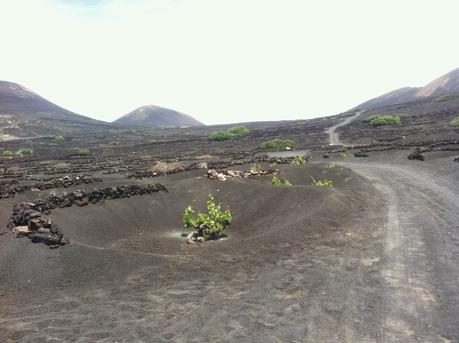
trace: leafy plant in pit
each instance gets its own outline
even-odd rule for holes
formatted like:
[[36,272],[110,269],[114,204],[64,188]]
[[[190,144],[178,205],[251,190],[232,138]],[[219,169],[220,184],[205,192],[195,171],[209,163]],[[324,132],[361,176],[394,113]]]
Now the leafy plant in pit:
[[249,133],[250,131],[247,127],[243,126],[235,126],[227,130],[227,132],[236,136],[244,135]]
[[323,187],[330,187],[334,184],[332,180],[326,180],[328,179],[321,180],[317,180],[313,177],[311,175],[312,183],[310,183],[314,186]]
[[33,144],[32,140],[28,139],[30,140],[26,140],[25,143],[26,145],[31,146]]
[[209,137],[211,140],[218,141],[223,141],[231,139],[234,135],[226,131],[218,131],[210,133]]
[[275,176],[273,176],[273,177],[269,182],[270,185],[275,186],[292,186],[292,184],[286,179],[280,179],[279,177]]
[[289,139],[275,139],[268,141],[264,142],[260,145],[262,150],[278,151],[286,150],[295,149],[296,145],[296,141]]
[[183,222],[185,227],[193,228],[196,230],[202,230],[203,237],[207,239],[217,239],[221,233],[232,221],[232,214],[228,208],[225,212],[221,210],[221,204],[215,202],[213,197],[210,193],[207,203],[207,214],[201,213],[196,214],[192,206],[188,206],[185,211],[183,217]]
[[84,157],[89,155],[90,154],[90,150],[86,148],[82,148],[78,150],[78,154],[80,157]]
[[371,124],[376,127],[381,126],[391,125],[400,124],[401,122],[400,117],[397,115],[374,115],[369,118]]
[[10,150],[5,150],[2,152],[2,156],[6,157],[10,157],[14,155],[14,153]]
[[458,127],[459,127],[459,117],[454,118],[453,120],[451,120],[449,124],[451,125],[449,126]]
[[301,156],[294,156],[292,161],[291,164],[294,165],[302,165],[307,163],[307,159],[306,161],[305,157]]
[[57,136],[54,136],[53,140],[57,142],[61,142],[65,140],[64,136],[60,135],[55,135]]
[[16,152],[16,155],[21,156],[28,156],[32,154],[34,152],[30,149],[28,148],[24,148],[19,150]]

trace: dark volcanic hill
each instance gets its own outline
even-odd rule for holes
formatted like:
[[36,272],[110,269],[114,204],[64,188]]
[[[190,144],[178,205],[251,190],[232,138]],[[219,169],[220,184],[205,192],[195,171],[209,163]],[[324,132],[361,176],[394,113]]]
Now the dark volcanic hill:
[[458,68],[436,79],[424,87],[408,87],[395,90],[378,97],[365,102],[357,106],[355,109],[368,110],[393,105],[401,104],[431,98],[434,100],[440,95],[459,94],[459,68]]
[[149,105],[138,108],[114,121],[113,123],[125,126],[137,126],[161,128],[168,127],[188,127],[203,126],[205,125],[191,116],[169,109],[153,105]]
[[58,133],[75,133],[79,130],[95,130],[106,129],[109,124],[80,115],[67,110],[54,104],[28,89],[18,84],[4,81],[0,81],[0,138],[31,137],[45,135],[52,135]]

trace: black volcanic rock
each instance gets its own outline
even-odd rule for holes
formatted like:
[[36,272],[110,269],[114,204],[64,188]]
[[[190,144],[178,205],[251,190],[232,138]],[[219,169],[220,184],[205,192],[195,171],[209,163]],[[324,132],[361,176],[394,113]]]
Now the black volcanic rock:
[[114,123],[119,125],[136,127],[136,126],[161,128],[168,127],[183,127],[204,126],[204,124],[190,116],[173,110],[153,105],[141,107],[121,117],[113,122]]

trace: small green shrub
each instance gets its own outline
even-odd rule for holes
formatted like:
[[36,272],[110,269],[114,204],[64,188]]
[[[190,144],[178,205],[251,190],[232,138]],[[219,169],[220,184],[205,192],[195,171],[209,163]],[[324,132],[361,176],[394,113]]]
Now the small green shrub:
[[199,213],[197,215],[192,206],[188,206],[184,212],[183,219],[184,226],[196,229],[202,229],[202,235],[207,239],[215,239],[219,237],[221,232],[232,222],[232,214],[228,208],[225,212],[221,210],[221,204],[215,203],[213,196],[209,194],[209,198],[207,202],[207,214]]
[[400,117],[397,115],[374,115],[376,116],[371,116],[369,119],[371,124],[376,127],[380,126],[391,125],[400,124],[401,122]]
[[247,127],[243,126],[235,126],[227,130],[227,132],[236,136],[244,135],[249,133],[250,131]]
[[272,139],[274,140],[267,141],[261,144],[261,149],[265,150],[276,151],[280,151],[284,150],[295,149],[296,145],[296,141],[289,139]]
[[307,163],[307,160],[302,156],[294,156],[292,161],[291,164],[294,165],[302,165]]
[[218,131],[210,133],[209,137],[211,140],[218,141],[223,141],[231,139],[234,135],[226,131]]
[[275,186],[292,186],[292,184],[286,179],[280,179],[279,177],[275,176],[273,176],[273,177],[269,182],[270,185]]
[[64,136],[60,135],[55,135],[57,136],[54,136],[53,140],[57,142],[61,142],[65,140]]
[[78,155],[82,157],[88,156],[90,154],[90,150],[86,148],[82,148],[78,150]]
[[333,163],[330,163],[328,164],[328,168],[333,169],[337,167],[337,164],[332,162]]
[[339,153],[339,154],[341,157],[346,158],[351,157],[352,154],[351,153],[349,150],[346,150]]
[[5,150],[2,152],[2,156],[6,157],[10,157],[14,155],[14,153],[10,150]]
[[32,154],[34,152],[30,149],[28,148],[24,148],[19,150],[15,153],[19,156],[28,156]]
[[257,172],[261,170],[262,169],[260,165],[256,163],[253,163],[250,168],[250,171]]
[[120,144],[120,142],[116,140],[112,140],[114,141],[110,141],[109,144],[111,146],[116,146]]
[[451,120],[449,124],[454,127],[459,127],[459,117],[456,118],[452,119],[454,120]]
[[328,179],[321,180],[317,180],[313,177],[311,175],[312,183],[310,183],[314,186],[323,187],[332,187],[334,183],[333,182],[332,180],[326,180]]
[[228,140],[234,137],[244,135],[249,133],[250,131],[247,127],[243,126],[235,126],[225,131],[218,131],[210,133],[209,138],[212,140],[217,141],[221,141]]
[[446,95],[442,95],[435,99],[436,102],[444,102],[448,101],[453,100],[459,97],[459,94],[448,94]]
[[33,144],[32,140],[29,139],[25,141],[25,144],[29,146],[31,146]]

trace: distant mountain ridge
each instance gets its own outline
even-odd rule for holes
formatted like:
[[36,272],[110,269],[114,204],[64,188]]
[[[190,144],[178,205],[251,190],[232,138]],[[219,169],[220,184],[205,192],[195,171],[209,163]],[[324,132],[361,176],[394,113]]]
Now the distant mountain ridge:
[[81,130],[90,131],[99,131],[108,129],[111,124],[77,114],[52,103],[30,90],[16,83],[5,81],[0,81],[0,140],[21,138],[22,137],[29,137],[48,136],[58,134],[72,134],[81,132]]
[[458,68],[434,80],[425,86],[423,87],[407,87],[398,89],[367,101],[355,107],[354,109],[368,110],[387,106],[400,104],[425,99],[431,97],[435,97],[447,94],[455,94],[459,93],[459,68]]
[[72,112],[54,104],[28,89],[18,84],[5,81],[0,81],[0,114],[9,115],[18,120],[35,120],[39,119],[56,120],[63,120],[73,122],[93,124],[103,124],[103,122],[84,116]]
[[140,107],[129,113],[119,118],[112,123],[127,126],[138,126],[159,128],[174,127],[187,127],[204,126],[204,124],[189,115],[170,109],[153,105],[149,105]]

